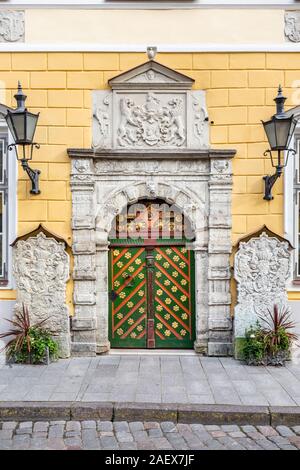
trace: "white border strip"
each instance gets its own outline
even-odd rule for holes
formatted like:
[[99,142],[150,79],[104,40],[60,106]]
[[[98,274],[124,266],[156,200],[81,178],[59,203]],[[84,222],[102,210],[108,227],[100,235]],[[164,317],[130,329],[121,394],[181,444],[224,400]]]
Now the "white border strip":
[[280,9],[293,10],[300,9],[300,5],[294,0],[266,0],[262,2],[259,0],[250,0],[243,2],[239,0],[179,0],[175,1],[169,0],[157,1],[147,0],[141,1],[95,0],[83,2],[79,0],[78,1],[66,0],[57,0],[53,2],[33,0],[6,0],[5,3],[1,4],[1,8],[36,9],[109,9],[121,9],[149,10],[153,9],[157,10],[178,9],[267,9]]
[[[90,43],[67,43],[65,44],[57,43],[0,43],[0,52],[77,52],[145,52],[150,44],[112,44]],[[189,53],[192,52],[300,52],[300,43],[265,44],[230,44],[218,43],[214,44],[210,43],[204,44],[188,44],[184,45],[176,44],[160,44],[151,43],[152,46],[156,46],[159,52]]]

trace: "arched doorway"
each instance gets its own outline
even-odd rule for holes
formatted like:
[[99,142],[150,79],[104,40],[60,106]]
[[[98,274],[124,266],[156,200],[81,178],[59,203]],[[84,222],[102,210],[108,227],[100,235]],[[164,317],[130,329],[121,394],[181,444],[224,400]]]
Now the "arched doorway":
[[193,348],[195,337],[195,294],[194,253],[191,248],[194,235],[190,222],[177,206],[169,204],[159,198],[154,200],[141,200],[134,204],[127,206],[116,218],[110,233],[109,268],[109,337],[112,347],[119,348]]

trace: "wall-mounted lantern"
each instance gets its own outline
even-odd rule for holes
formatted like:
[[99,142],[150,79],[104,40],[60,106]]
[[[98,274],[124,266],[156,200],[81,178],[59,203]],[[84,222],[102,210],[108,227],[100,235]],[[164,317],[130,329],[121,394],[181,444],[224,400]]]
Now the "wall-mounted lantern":
[[[35,132],[39,115],[29,112],[25,106],[25,101],[27,97],[23,92],[20,82],[18,84],[18,91],[14,96],[17,102],[17,109],[12,109],[8,108],[5,117],[8,127],[13,137],[15,143],[8,146],[9,150],[16,149],[17,160],[20,161],[23,169],[28,175],[32,183],[31,194],[40,194],[39,185],[39,180],[40,170],[34,170],[28,166],[28,162],[32,160],[33,148],[40,148],[39,144],[33,142]],[[18,146],[22,147],[21,156],[18,153]]]
[[[271,148],[265,151],[264,156],[269,155],[271,159],[272,168],[273,167],[277,169],[273,175],[264,176],[263,178],[265,182],[265,191],[264,200],[273,200],[271,192],[273,186],[277,179],[282,175],[283,169],[287,164],[290,153],[295,154],[295,150],[289,148],[290,142],[296,127],[297,121],[293,115],[289,116],[284,112],[284,104],[286,100],[282,93],[281,85],[279,85],[278,94],[274,100],[276,104],[276,114],[267,122],[262,121],[268,140],[270,147]],[[272,151],[277,152],[277,161],[274,162]],[[282,155],[281,151],[286,153]]]

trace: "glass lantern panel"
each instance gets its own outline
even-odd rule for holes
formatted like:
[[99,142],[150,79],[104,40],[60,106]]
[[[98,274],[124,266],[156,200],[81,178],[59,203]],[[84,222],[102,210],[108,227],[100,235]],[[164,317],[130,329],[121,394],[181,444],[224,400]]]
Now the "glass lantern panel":
[[11,115],[11,117],[15,133],[15,134],[16,140],[15,138],[16,143],[24,141],[26,138],[25,119],[25,113],[16,113]]
[[12,114],[10,113],[8,113],[5,117],[8,127],[12,135],[14,142],[16,142],[17,138],[14,127],[12,120]]
[[287,147],[288,138],[290,130],[291,124],[291,120],[289,119],[278,119],[275,124],[276,128],[276,145],[278,149],[286,149]]
[[35,132],[37,124],[38,117],[39,116],[31,113],[29,113],[27,114],[26,127],[27,127],[26,132],[27,136],[26,138],[28,142],[32,142]]
[[295,119],[293,119],[291,123],[290,131],[289,132],[287,144],[287,148],[289,147],[291,139],[293,135],[297,124],[297,120]]
[[264,127],[269,143],[271,149],[274,149],[272,148],[276,147],[276,139],[275,124],[273,120],[269,120],[271,121],[263,122]]

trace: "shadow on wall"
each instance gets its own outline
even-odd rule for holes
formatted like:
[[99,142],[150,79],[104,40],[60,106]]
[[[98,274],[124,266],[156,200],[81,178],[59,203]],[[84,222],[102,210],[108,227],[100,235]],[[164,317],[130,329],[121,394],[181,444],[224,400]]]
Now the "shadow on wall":
[[[12,318],[13,314],[13,309],[15,302],[14,300],[9,300],[5,301],[0,301],[0,333],[4,332],[8,328],[9,324],[5,320],[5,318],[10,319]],[[0,353],[0,363],[3,362],[4,356],[5,358],[5,353]],[[3,340],[0,340],[0,350],[3,348],[4,344]]]

